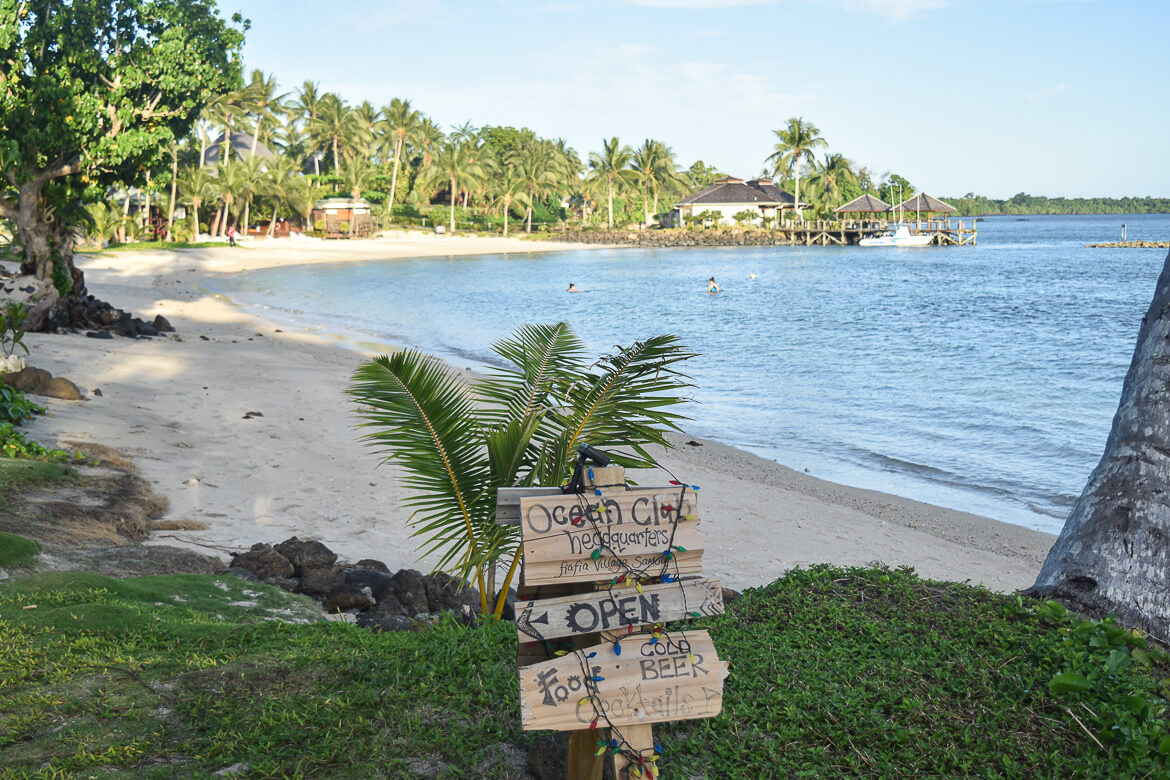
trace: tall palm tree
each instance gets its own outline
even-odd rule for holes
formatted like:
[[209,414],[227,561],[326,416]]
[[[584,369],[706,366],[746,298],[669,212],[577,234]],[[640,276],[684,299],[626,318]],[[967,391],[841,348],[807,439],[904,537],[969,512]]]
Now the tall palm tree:
[[263,181],[263,171],[264,163],[254,156],[246,160],[240,161],[239,172],[240,177],[238,189],[235,194],[238,199],[242,200],[244,209],[242,218],[244,233],[246,237],[250,222],[250,208],[253,197],[260,191]]
[[284,113],[283,101],[289,93],[277,94],[278,86],[275,76],[270,75],[266,76],[261,70],[257,69],[252,72],[250,81],[245,90],[246,101],[245,108],[253,119],[253,136],[251,150],[251,157],[255,157],[257,148],[261,138],[266,132],[270,133],[278,124],[278,117]]
[[504,222],[504,237],[508,237],[510,212],[514,204],[527,208],[532,204],[527,190],[528,184],[518,173],[516,168],[505,164],[492,171],[489,191],[493,197],[494,204],[502,211]]
[[[308,140],[314,140],[313,129],[317,126],[320,112],[321,97],[316,83],[306,79],[298,93],[297,99],[290,106],[290,113],[298,121]],[[320,175],[319,145],[312,144],[307,151],[312,155],[315,174]]]
[[333,160],[333,173],[340,173],[340,150],[357,132],[358,118],[351,108],[335,93],[327,93],[321,98],[317,120],[310,130],[325,146],[331,147]]
[[222,203],[222,217],[212,231],[213,235],[225,235],[230,217],[234,215],[238,220],[242,198],[238,197],[238,193],[247,188],[244,182],[246,175],[244,168],[245,161],[235,160],[230,158],[218,163],[213,186],[216,196]]
[[608,196],[608,229],[613,230],[613,199],[615,188],[629,181],[631,174],[629,167],[634,152],[629,146],[621,145],[617,136],[607,141],[603,139],[603,149],[601,153],[591,152],[589,159],[590,176],[606,181]]
[[433,168],[436,179],[448,181],[450,191],[450,230],[455,231],[455,197],[462,187],[471,186],[486,176],[482,165],[477,159],[476,151],[471,144],[448,141],[439,147],[433,162]]
[[282,156],[271,162],[266,166],[261,184],[261,192],[273,201],[272,215],[270,219],[267,235],[271,237],[274,233],[278,210],[281,205],[287,204],[289,197],[289,191],[293,180],[299,177],[299,164],[293,157]]
[[[353,200],[359,199],[363,191],[367,189],[375,171],[371,165],[368,158],[360,154],[346,155],[342,171],[343,184]],[[354,232],[357,220],[353,216],[350,221],[349,229],[350,235]]]
[[185,169],[179,177],[179,184],[182,200],[191,205],[193,214],[192,237],[192,242],[197,242],[199,237],[199,210],[204,201],[212,200],[217,196],[213,178],[207,168],[201,165],[197,165]]
[[311,229],[310,220],[314,204],[326,194],[326,187],[317,183],[313,179],[303,176],[295,176],[288,184],[286,194],[288,204],[294,213],[302,218],[302,225],[306,230]]
[[788,119],[785,128],[773,131],[778,140],[774,147],[774,152],[766,158],[766,162],[773,162],[774,175],[789,172],[795,177],[794,204],[798,217],[802,219],[800,205],[799,189],[801,168],[805,162],[815,164],[815,149],[827,147],[827,142],[821,137],[819,129],[810,122],[806,122],[802,117]]
[[526,232],[531,233],[532,222],[533,203],[551,187],[556,183],[556,176],[553,168],[554,162],[550,145],[538,139],[534,139],[529,141],[507,158],[506,165],[514,170],[516,174],[525,184],[526,198]]
[[[244,106],[246,101],[243,91],[233,91],[212,97],[204,108],[201,117],[206,124],[222,129],[224,135],[220,157],[221,161],[228,158],[230,147],[230,135],[233,129],[246,119],[246,114]],[[206,164],[206,152],[207,146],[206,131],[204,131],[200,160],[201,165]]]
[[388,200],[387,213],[392,215],[401,158],[408,145],[413,142],[421,120],[419,112],[411,108],[410,101],[394,98],[390,104],[382,109],[383,120],[392,140],[394,160],[391,187]]
[[377,136],[377,129],[381,122],[381,111],[375,107],[367,100],[353,110],[352,129],[350,139],[350,145],[354,147],[356,152],[368,158],[373,157],[376,151],[375,142]]
[[851,185],[855,187],[859,186],[858,177],[852,166],[852,162],[842,154],[836,153],[826,153],[823,161],[810,179],[810,183],[817,187],[825,196],[826,208],[841,204],[846,187]]

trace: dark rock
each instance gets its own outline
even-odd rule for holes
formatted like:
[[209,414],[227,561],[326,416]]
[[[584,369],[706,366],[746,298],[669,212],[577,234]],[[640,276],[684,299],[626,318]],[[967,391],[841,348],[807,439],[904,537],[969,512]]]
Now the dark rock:
[[286,558],[293,564],[296,576],[303,576],[303,572],[315,569],[324,569],[332,567],[337,559],[337,555],[331,551],[324,545],[317,541],[303,541],[295,536],[276,545],[274,549]]
[[459,579],[443,572],[437,572],[423,578],[429,607],[428,611],[432,613],[444,611],[451,611],[457,614],[462,614],[465,604],[475,609],[479,608],[479,594],[476,589],[463,586]]
[[394,579],[391,575],[370,569],[359,568],[343,570],[345,584],[354,585],[360,587],[369,587],[376,598],[379,602],[392,595]]
[[324,604],[325,611],[330,614],[350,610],[364,610],[375,605],[375,600],[369,588],[361,588],[344,584],[336,587],[327,594]]
[[393,593],[411,615],[430,612],[427,594],[426,583],[422,574],[415,570],[403,569],[393,575],[392,588]]
[[102,397],[103,393],[101,389],[99,388],[95,388],[92,392],[93,395],[98,397]]
[[64,400],[77,401],[81,400],[81,394],[79,388],[71,381],[62,377],[54,377],[35,392],[40,395]]
[[567,740],[564,732],[555,734],[544,734],[537,737],[528,749],[527,758],[527,771],[537,780],[562,780],[566,775],[566,768]]
[[167,318],[160,314],[155,317],[153,323],[153,327],[161,333],[175,332],[175,328],[171,324]]
[[310,595],[326,595],[338,586],[345,584],[341,569],[337,567],[304,570],[301,575],[299,592]]
[[722,590],[722,596],[724,605],[727,606],[742,597],[742,593],[729,588],[724,587]]
[[358,561],[355,565],[356,568],[362,568],[369,569],[389,574],[390,570],[386,564],[380,561],[373,559],[363,559]]
[[293,564],[270,545],[258,543],[252,546],[249,551],[233,558],[231,566],[245,569],[250,571],[260,579],[265,580],[272,577],[288,578],[292,576],[294,572]]
[[235,566],[231,566],[224,570],[223,574],[228,574],[247,581],[256,582],[260,580],[251,570]]
[[159,330],[152,325],[138,318],[134,318],[132,321],[136,331],[137,335],[154,337],[159,335]]
[[100,339],[113,339],[113,335],[108,331],[87,331],[85,335],[89,338]]
[[271,577],[263,580],[264,583],[275,586],[290,592],[298,592],[300,581],[294,578],[278,577]]

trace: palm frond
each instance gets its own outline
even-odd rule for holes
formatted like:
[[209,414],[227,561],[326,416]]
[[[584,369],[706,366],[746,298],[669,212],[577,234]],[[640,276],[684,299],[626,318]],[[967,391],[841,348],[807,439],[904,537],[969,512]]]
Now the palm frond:
[[548,395],[559,378],[579,372],[583,367],[581,358],[585,347],[565,322],[552,325],[525,325],[515,331],[511,337],[501,340],[493,345],[493,350],[510,363],[512,367],[495,369],[492,376],[478,385],[478,395],[493,406],[488,413],[489,420],[525,419],[543,407]]

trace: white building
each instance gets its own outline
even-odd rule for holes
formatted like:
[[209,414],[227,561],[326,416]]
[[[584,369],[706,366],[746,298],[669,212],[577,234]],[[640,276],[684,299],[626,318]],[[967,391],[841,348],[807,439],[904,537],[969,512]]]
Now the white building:
[[795,208],[795,200],[793,196],[777,187],[770,180],[758,179],[747,181],[731,177],[726,177],[716,181],[710,186],[679,201],[668,217],[669,227],[684,224],[683,220],[698,216],[705,212],[711,213],[715,221],[725,224],[735,224],[734,215],[746,211],[752,212],[754,216],[750,223],[756,225],[762,225],[765,218],[773,220],[786,209]]

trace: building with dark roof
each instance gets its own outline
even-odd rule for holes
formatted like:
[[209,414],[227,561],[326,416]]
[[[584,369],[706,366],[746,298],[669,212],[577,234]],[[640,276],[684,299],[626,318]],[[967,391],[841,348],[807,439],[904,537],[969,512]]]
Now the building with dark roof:
[[765,219],[773,219],[785,209],[795,208],[795,198],[789,193],[777,187],[772,181],[765,179],[744,180],[731,177],[726,177],[716,181],[710,186],[679,201],[668,219],[672,226],[682,224],[684,220],[696,217],[705,212],[709,212],[714,220],[726,224],[735,223],[734,215],[748,210],[756,214],[752,224],[761,225]]

